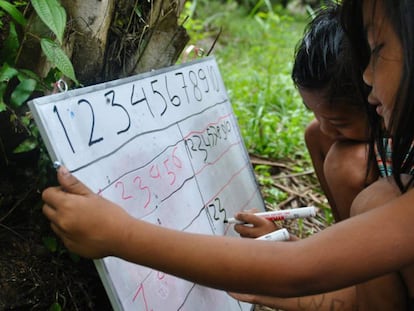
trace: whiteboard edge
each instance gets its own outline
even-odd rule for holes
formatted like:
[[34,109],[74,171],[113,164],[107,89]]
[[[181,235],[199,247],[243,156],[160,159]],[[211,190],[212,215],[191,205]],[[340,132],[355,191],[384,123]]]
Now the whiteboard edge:
[[161,68],[147,72],[141,73],[126,77],[96,84],[75,89],[70,90],[66,92],[58,93],[50,95],[47,95],[35,98],[28,102],[29,106],[33,103],[40,105],[53,101],[57,102],[58,101],[64,100],[74,96],[77,96],[101,90],[108,88],[117,86],[140,80],[156,75],[193,65],[202,62],[214,61],[216,63],[215,55],[202,58],[183,63]]
[[109,276],[108,270],[106,268],[105,263],[103,259],[95,259],[94,262],[96,270],[97,270],[100,277],[102,283],[105,289],[107,295],[111,303],[113,310],[118,311],[124,311],[124,308],[122,307],[122,303],[119,298],[117,294],[117,292]]
[[53,146],[51,143],[47,134],[46,128],[44,127],[42,119],[36,106],[36,101],[33,100],[27,103],[37,126],[42,139],[47,149],[49,155],[52,161],[52,162],[57,160],[57,155]]

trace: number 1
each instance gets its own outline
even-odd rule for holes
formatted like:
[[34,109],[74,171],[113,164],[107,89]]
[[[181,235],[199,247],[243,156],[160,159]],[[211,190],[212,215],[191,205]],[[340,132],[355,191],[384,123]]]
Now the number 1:
[[57,109],[56,105],[54,105],[53,110],[54,114],[55,112],[56,114],[65,134],[67,140],[73,153],[75,153],[75,151],[69,138],[67,131],[61,118]]

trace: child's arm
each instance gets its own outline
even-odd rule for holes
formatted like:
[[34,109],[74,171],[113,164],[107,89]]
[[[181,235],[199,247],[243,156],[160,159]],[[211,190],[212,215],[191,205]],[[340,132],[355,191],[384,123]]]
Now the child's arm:
[[334,198],[331,192],[325,176],[324,169],[325,158],[328,153],[330,148],[335,141],[331,138],[327,136],[321,131],[319,121],[315,119],[309,123],[305,131],[304,137],[307,149],[311,158],[312,163],[321,188],[327,199],[331,208],[334,218],[337,222],[341,220],[338,211],[336,207]]
[[356,294],[355,287],[353,286],[340,290],[317,295],[289,298],[280,298],[276,297],[234,293],[229,293],[229,295],[238,300],[250,303],[288,311],[307,310],[329,311],[336,310],[357,310],[356,299]]
[[63,240],[69,249],[83,256],[95,258],[112,255],[181,277],[203,285],[231,291],[283,297],[292,297],[316,294],[349,286],[383,274],[395,271],[408,264],[414,262],[414,232],[413,228],[414,210],[414,191],[410,191],[398,198],[383,206],[332,226],[306,239],[293,243],[260,241],[245,239],[192,234],[167,229],[132,218],[118,206],[92,193],[71,174],[64,174],[62,167],[58,174],[58,179],[62,187],[46,189],[43,193],[45,215],[51,220],[53,229]]

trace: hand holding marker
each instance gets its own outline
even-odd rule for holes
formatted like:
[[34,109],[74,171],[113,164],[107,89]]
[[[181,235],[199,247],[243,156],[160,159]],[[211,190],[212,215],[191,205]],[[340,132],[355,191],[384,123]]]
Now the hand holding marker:
[[[255,216],[263,217],[268,220],[273,221],[302,218],[312,217],[316,216],[315,206],[310,206],[308,207],[304,207],[291,209],[274,211],[254,213]],[[234,218],[229,218],[224,220],[224,223],[237,224],[243,224],[245,223]]]
[[[301,218],[312,217],[316,215],[315,206],[310,206],[308,207],[297,208],[295,209],[284,210],[265,212],[257,213],[253,214],[257,216],[263,217],[271,221],[283,220],[288,219],[294,219]],[[290,239],[290,235],[288,231],[284,228],[277,230],[259,237],[255,240],[280,241],[286,241]],[[230,218],[223,221],[226,223],[245,224],[245,223],[234,218]]]

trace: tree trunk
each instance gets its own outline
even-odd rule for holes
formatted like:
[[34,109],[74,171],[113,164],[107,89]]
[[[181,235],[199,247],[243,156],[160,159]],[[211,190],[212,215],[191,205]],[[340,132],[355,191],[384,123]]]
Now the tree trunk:
[[75,0],[62,0],[62,5],[64,6],[69,17],[68,29],[74,37],[74,42],[72,60],[78,80],[87,85],[104,81],[102,75],[102,71],[105,61],[105,56],[108,43],[108,37],[114,13],[116,0]]
[[75,38],[72,59],[78,78],[84,85],[94,84],[99,82],[111,80],[171,65],[175,63],[188,41],[188,36],[184,28],[178,25],[178,18],[183,7],[184,1],[168,1],[158,0],[150,3],[143,1],[138,10],[141,14],[140,17],[135,9],[140,1],[123,0],[119,1],[111,0],[76,0],[63,0],[62,3],[65,7],[70,17]]
[[[78,79],[85,86],[119,78],[171,65],[175,63],[187,43],[189,38],[184,28],[178,24],[178,18],[183,8],[185,0],[173,0],[169,1],[159,0],[149,1],[111,0],[61,0],[62,4],[65,8],[68,16],[68,21],[65,33],[65,50],[70,57]],[[19,67],[31,69],[44,77],[50,69],[42,58],[38,40],[27,38],[19,58]],[[44,34],[48,31],[33,12],[29,31],[38,34]]]

